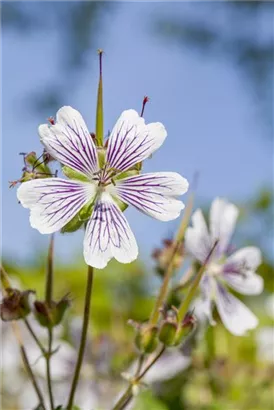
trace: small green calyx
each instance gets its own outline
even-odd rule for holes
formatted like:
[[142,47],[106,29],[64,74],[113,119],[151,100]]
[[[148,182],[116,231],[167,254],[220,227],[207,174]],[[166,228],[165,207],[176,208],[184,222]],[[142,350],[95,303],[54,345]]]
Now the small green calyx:
[[36,318],[40,325],[47,328],[51,328],[60,324],[63,318],[65,313],[70,306],[71,305],[71,301],[67,295],[57,302],[53,301],[49,304],[45,301],[34,301],[34,314]]
[[148,324],[142,324],[137,331],[137,333],[135,339],[135,344],[139,351],[143,353],[152,353],[157,348],[158,344],[158,340],[157,336],[158,332],[158,327],[156,326],[152,326]]
[[6,295],[1,304],[1,311],[0,309],[1,317],[2,321],[8,321],[19,320],[25,318],[29,314],[31,310],[30,303],[30,295],[36,293],[32,290],[27,290],[22,292],[17,289],[9,288],[5,288]]
[[61,233],[69,233],[74,232],[81,228],[90,218],[93,210],[94,204],[94,200],[92,200],[85,205],[83,207],[61,230]]
[[178,345],[182,343],[194,330],[196,327],[196,319],[192,312],[188,312],[185,317],[183,321],[179,325],[176,334],[174,342],[174,345]]
[[159,340],[166,346],[172,346],[174,343],[175,336],[177,331],[177,324],[173,321],[169,320],[165,320],[161,325],[159,332]]

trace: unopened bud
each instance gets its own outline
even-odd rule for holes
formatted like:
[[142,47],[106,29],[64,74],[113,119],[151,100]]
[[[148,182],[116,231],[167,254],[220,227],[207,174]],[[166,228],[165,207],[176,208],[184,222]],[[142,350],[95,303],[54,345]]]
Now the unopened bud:
[[35,308],[34,313],[37,320],[41,326],[49,328],[56,326],[61,322],[63,318],[66,311],[70,305],[70,299],[66,296],[57,302],[52,301],[50,305],[45,301],[35,301],[34,306]]
[[177,329],[177,325],[174,321],[166,320],[161,325],[158,337],[161,342],[166,346],[170,346],[173,345]]
[[195,316],[191,313],[187,313],[184,319],[180,325],[178,327],[175,338],[175,343],[176,345],[181,343],[184,339],[190,335],[195,328],[196,326],[196,320]]
[[135,342],[135,343],[137,347],[141,352],[146,353],[152,353],[156,348],[158,344],[157,334],[159,329],[155,326],[151,326],[147,324],[144,325],[143,324],[136,335]]

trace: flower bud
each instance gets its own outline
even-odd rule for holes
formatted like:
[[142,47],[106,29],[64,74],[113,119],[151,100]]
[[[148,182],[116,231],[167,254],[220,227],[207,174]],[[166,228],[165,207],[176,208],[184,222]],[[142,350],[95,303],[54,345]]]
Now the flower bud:
[[22,292],[16,289],[8,288],[6,290],[7,296],[4,297],[1,306],[1,320],[6,321],[18,320],[24,318],[31,312],[29,296],[35,292],[31,290],[27,290]]
[[158,344],[157,334],[159,329],[155,326],[151,326],[147,324],[145,324],[141,326],[136,335],[135,342],[136,345],[139,350],[144,353],[152,353],[156,348]]
[[195,316],[191,313],[187,313],[184,319],[180,325],[178,327],[175,338],[174,344],[177,345],[181,343],[184,339],[190,335],[195,328],[196,326],[196,320]]
[[166,346],[170,346],[173,345],[177,329],[177,325],[174,321],[166,320],[161,325],[158,337],[161,342]]
[[[163,246],[164,247],[155,249],[153,253],[152,252],[152,257],[156,260],[157,264],[156,268],[158,273],[162,276],[164,273],[168,265],[175,250],[175,245],[176,247],[175,241],[168,239],[164,239],[163,242]],[[173,263],[174,269],[178,269],[181,266],[184,252],[183,251],[183,245],[180,245],[178,249],[173,257]]]
[[41,326],[49,328],[52,327],[57,326],[62,320],[66,311],[70,305],[70,299],[66,296],[57,302],[52,301],[50,305],[45,301],[35,301],[34,304],[35,309],[34,314],[37,320]]

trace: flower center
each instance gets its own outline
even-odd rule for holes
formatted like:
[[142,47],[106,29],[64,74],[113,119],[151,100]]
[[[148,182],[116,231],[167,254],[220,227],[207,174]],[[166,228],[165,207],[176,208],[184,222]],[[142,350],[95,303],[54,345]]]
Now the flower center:
[[207,269],[207,274],[212,277],[215,277],[220,275],[222,271],[222,264],[221,264],[217,262],[213,262],[211,263],[210,263]]

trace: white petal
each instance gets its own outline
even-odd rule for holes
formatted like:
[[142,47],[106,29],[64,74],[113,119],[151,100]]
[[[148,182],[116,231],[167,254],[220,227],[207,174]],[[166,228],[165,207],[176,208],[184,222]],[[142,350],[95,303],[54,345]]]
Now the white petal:
[[57,112],[55,125],[45,124],[39,126],[39,132],[41,141],[47,150],[56,160],[69,167],[90,177],[98,170],[97,152],[94,143],[86,125],[80,113],[76,110],[68,106],[64,106]]
[[184,207],[183,203],[174,197],[186,192],[188,188],[188,184],[187,180],[176,173],[170,172],[164,173],[152,173],[133,176],[117,181],[115,186],[111,186],[111,193],[118,196],[121,201],[134,206],[146,214],[162,221],[168,221],[177,218]]
[[129,263],[136,259],[138,254],[138,249],[136,241],[127,221],[122,213],[109,194],[105,192],[97,202],[94,209],[92,216],[87,226],[84,242],[84,257],[87,264],[100,269],[104,268],[112,257],[113,257],[122,263]]
[[219,242],[217,247],[219,253],[222,254],[226,251],[231,239],[231,237],[234,231],[239,211],[235,205],[226,201],[226,200],[220,198],[216,198],[213,202],[211,206],[209,219],[210,221],[210,230],[213,242],[218,238]]
[[243,267],[249,270],[256,270],[256,268],[260,265],[262,261],[261,252],[259,248],[250,246],[251,247],[246,247],[238,250],[231,255],[227,258],[226,265],[231,265],[239,268]]
[[212,247],[212,241],[209,235],[205,220],[203,215],[201,209],[197,209],[192,216],[192,226],[187,229],[185,236],[185,243],[187,251],[197,258],[200,262],[204,262],[208,255]]
[[264,282],[262,277],[250,271],[243,274],[239,273],[226,273],[222,275],[223,278],[230,287],[243,294],[248,295],[253,295],[260,294],[263,290]]
[[147,158],[157,149],[161,146],[167,135],[165,128],[161,123],[153,123],[146,125],[143,118],[139,116],[137,112],[133,110],[128,110],[123,112],[114,127],[108,141],[107,156],[107,161],[110,167],[123,171],[128,169],[137,163],[142,161]]
[[258,324],[258,320],[256,316],[238,299],[234,297],[231,293],[227,292],[224,286],[218,285],[216,291],[216,303],[218,311],[223,322],[225,326],[232,334],[240,336],[245,334],[249,330],[254,329]]
[[30,209],[30,222],[31,226],[43,234],[47,234],[55,232],[59,230],[69,222],[86,203],[94,197],[95,193],[95,185],[87,183],[73,181],[69,181],[58,178],[49,178],[45,179],[36,179],[24,183],[17,189],[17,196],[23,207]]
[[222,277],[232,288],[238,291],[243,294],[260,294],[263,289],[263,280],[261,276],[257,275],[254,271],[258,266],[261,262],[261,253],[259,249],[255,247],[246,247],[237,251],[227,258],[226,262],[223,268],[223,273]]

